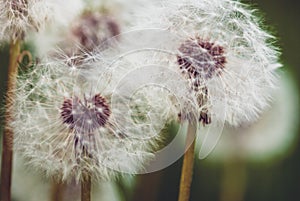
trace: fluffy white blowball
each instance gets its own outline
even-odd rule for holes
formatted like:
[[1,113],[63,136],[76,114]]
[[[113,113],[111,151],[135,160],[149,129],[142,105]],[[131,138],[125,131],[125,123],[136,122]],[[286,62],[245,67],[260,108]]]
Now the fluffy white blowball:
[[74,55],[77,56],[81,55],[83,58],[87,52],[91,52],[95,51],[105,41],[110,38],[120,34],[120,24],[118,20],[109,14],[103,12],[98,10],[86,10],[82,9],[70,20],[68,26],[62,26],[59,24],[53,24],[47,29],[40,33],[34,35],[31,40],[35,45],[37,52],[38,56],[43,57],[48,55],[57,56],[59,55],[54,55],[57,48],[59,48],[68,55],[70,56]]
[[69,19],[77,12],[79,8],[83,6],[83,2],[80,0],[74,0],[76,1],[69,0],[62,2],[58,0],[51,0],[53,1],[45,0],[0,0],[0,40],[3,41],[23,39],[30,32],[37,32],[44,28],[47,22],[53,22],[64,25],[64,24],[68,24]]
[[164,29],[177,36],[178,40],[169,40],[173,45],[167,44],[168,47],[177,47],[171,51],[175,54],[165,55],[165,59],[176,64],[175,67],[189,81],[199,105],[199,120],[207,125],[211,121],[223,121],[223,115],[218,115],[221,107],[225,109],[225,122],[235,126],[239,125],[245,122],[252,122],[258,119],[259,114],[268,106],[271,98],[270,89],[274,89],[277,83],[275,70],[282,65],[278,62],[278,57],[279,53],[273,44],[275,38],[267,32],[263,30],[259,18],[255,16],[256,12],[240,2],[231,0],[195,0],[173,1],[169,0],[158,3],[146,12],[137,12],[137,20],[135,29],[152,28],[159,28]]
[[[65,52],[69,55],[80,55],[84,56],[84,52],[91,52],[95,51],[100,46],[108,39],[120,34],[120,29],[121,25],[119,21],[111,14],[103,11],[99,8],[94,10],[84,9],[70,22],[69,26],[64,29],[57,30],[56,35],[57,40],[55,45],[60,47]],[[36,45],[40,49],[39,44]],[[44,35],[41,39],[45,38]]]
[[[91,51],[107,39],[128,30],[135,17],[134,11],[139,10],[146,6],[147,7],[151,5],[151,2],[143,0],[102,0],[104,1],[91,0],[85,1],[77,0],[70,3],[68,1],[68,6],[63,5],[58,8],[66,9],[71,7],[70,11],[57,12],[56,17],[60,23],[54,23],[40,34],[35,34],[31,39],[34,44],[36,44],[37,52],[40,56],[46,55],[49,51],[53,51],[54,47],[58,46],[66,51],[76,54],[83,50],[87,51],[87,50]],[[76,46],[76,48],[71,48],[71,46]],[[64,19],[65,23],[60,22]],[[79,51],[75,52],[75,50]]]
[[[117,176],[117,172],[137,173],[142,167],[144,163],[153,157],[153,149],[156,145],[161,122],[156,118],[147,118],[152,115],[158,116],[159,110],[162,106],[160,102],[148,100],[146,96],[139,95],[133,98],[121,93],[116,97],[113,90],[116,86],[118,79],[112,79],[112,68],[107,68],[104,62],[100,62],[97,56],[93,55],[77,62],[75,57],[62,60],[50,61],[44,64],[39,64],[29,71],[18,77],[16,96],[13,101],[12,112],[14,121],[10,125],[15,135],[15,149],[26,158],[28,165],[37,169],[49,176],[62,180],[74,179],[78,180],[82,179],[82,172],[87,172],[92,176],[93,180],[106,179]],[[148,112],[149,107],[153,108]]]

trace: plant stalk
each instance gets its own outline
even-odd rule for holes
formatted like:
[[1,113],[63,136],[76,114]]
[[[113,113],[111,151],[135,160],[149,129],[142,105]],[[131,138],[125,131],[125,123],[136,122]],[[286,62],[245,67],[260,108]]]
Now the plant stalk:
[[10,53],[8,72],[8,79],[7,86],[6,101],[5,122],[5,126],[3,136],[2,154],[1,177],[1,201],[11,201],[11,182],[12,172],[13,150],[13,131],[8,127],[9,123],[12,119],[11,113],[10,109],[12,105],[12,101],[14,97],[14,92],[16,88],[16,79],[18,72],[18,58],[20,51],[21,42],[22,41],[18,40],[10,43],[10,50],[9,55]]
[[81,201],[91,201],[91,177],[88,173],[84,173],[83,176],[83,180],[81,182]]
[[184,155],[183,164],[182,168],[180,184],[179,195],[178,201],[188,201],[190,196],[190,190],[192,181],[193,169],[194,162],[195,144],[195,139],[196,129],[194,125],[190,123],[189,123],[187,136],[186,141],[186,151]]
[[66,185],[64,183],[60,182],[53,181],[52,183],[51,196],[51,201],[63,201],[64,193]]

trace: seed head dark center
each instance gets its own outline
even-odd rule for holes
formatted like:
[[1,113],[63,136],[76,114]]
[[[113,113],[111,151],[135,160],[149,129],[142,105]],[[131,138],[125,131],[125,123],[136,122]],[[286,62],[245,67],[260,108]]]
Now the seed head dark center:
[[216,75],[219,75],[224,67],[225,63],[226,63],[226,59],[224,55],[224,47],[217,45],[212,42],[207,41],[199,37],[194,37],[196,38],[191,38],[183,42],[179,48],[179,52],[177,56],[177,61],[180,66],[182,73],[186,74],[192,79],[209,79]]
[[111,111],[107,102],[106,99],[99,94],[97,94],[92,97],[88,98],[84,96],[84,99],[82,100],[75,96],[74,98],[66,98],[63,103],[61,109],[61,116],[64,124],[68,124],[70,128],[75,130],[79,132],[87,133],[91,133],[96,129],[100,127],[104,127],[108,121]]

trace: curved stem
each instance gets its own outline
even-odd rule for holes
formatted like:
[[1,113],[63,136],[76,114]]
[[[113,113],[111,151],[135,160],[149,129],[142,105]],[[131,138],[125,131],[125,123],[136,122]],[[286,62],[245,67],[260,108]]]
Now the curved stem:
[[5,127],[3,137],[2,155],[1,176],[1,201],[11,201],[11,179],[12,171],[13,151],[13,133],[11,129],[10,129],[8,125],[12,118],[10,113],[10,109],[12,104],[11,100],[13,99],[16,86],[16,79],[18,72],[18,62],[17,62],[20,51],[21,41],[17,40],[15,43],[11,41],[10,50],[10,55],[8,73],[8,80],[7,87],[6,102],[5,123]]
[[195,133],[196,135],[195,127],[194,125],[190,123],[188,129],[188,131],[186,141],[186,148],[188,148],[185,153],[184,156],[180,183],[179,196],[178,201],[188,201],[190,196],[190,189],[192,181],[193,169],[194,162],[195,142]]

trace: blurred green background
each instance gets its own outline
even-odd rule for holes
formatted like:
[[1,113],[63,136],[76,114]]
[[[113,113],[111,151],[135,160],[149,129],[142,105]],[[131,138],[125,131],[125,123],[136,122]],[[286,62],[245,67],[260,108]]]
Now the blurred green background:
[[[207,160],[196,160],[193,180],[191,192],[191,201],[213,201],[217,200],[228,201],[236,201],[240,200],[255,201],[300,201],[300,138],[295,138],[295,142],[291,146],[280,158],[276,158],[272,161],[253,162],[249,161],[232,160],[224,162],[212,163]],[[288,0],[252,0],[243,2],[249,3],[260,10],[264,14],[265,24],[270,25],[275,34],[279,39],[278,43],[282,50],[281,61],[284,65],[283,71],[290,73],[297,84],[299,94],[300,78],[300,58],[298,50],[300,46],[300,1]],[[182,160],[179,160],[171,166],[161,171],[145,175],[137,175],[135,188],[129,190],[123,188],[123,193],[127,195],[127,200],[140,201],[172,201],[177,200]],[[6,79],[8,62],[6,58],[8,58],[8,49],[2,47],[0,61],[1,68],[0,75],[0,96],[4,97]],[[228,197],[224,198],[224,186],[229,188],[229,192]],[[300,134],[300,124],[298,123],[298,128],[297,135]],[[3,97],[0,102],[3,103]],[[300,111],[294,111],[296,114]]]

